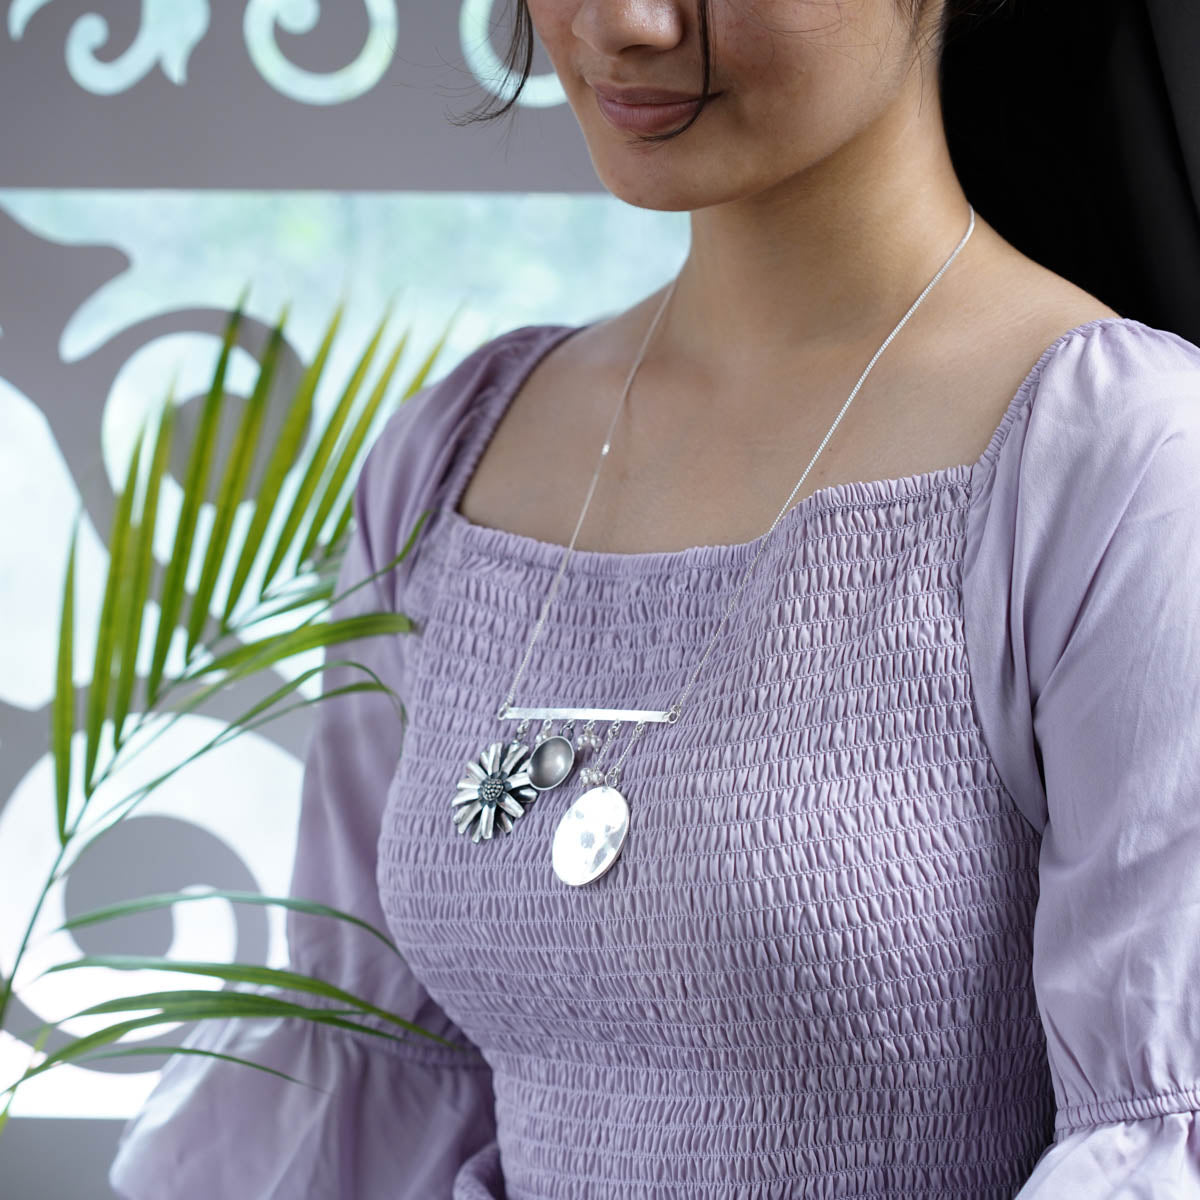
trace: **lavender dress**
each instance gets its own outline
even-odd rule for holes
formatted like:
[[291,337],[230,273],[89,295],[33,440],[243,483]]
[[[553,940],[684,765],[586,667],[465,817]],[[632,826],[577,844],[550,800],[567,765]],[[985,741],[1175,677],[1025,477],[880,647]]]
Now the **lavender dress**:
[[[423,508],[435,513],[405,564],[339,604],[340,614],[393,606],[416,617],[419,633],[347,644],[335,656],[365,661],[402,696],[408,725],[383,693],[350,693],[320,702],[306,761],[294,893],[353,911],[393,935],[404,959],[347,923],[290,913],[292,963],[466,1045],[467,1055],[416,1037],[402,1043],[298,1020],[198,1022],[187,1044],[250,1058],[321,1085],[321,1092],[206,1056],[175,1055],[145,1107],[125,1128],[109,1179],[128,1200],[723,1200],[969,1198],[973,1200],[1200,1200],[1200,346],[1130,318],[1101,318],[1067,332],[1042,353],[977,461],[919,475],[826,486],[788,510],[677,725],[652,727],[626,760],[622,783],[632,811],[629,841],[611,872],[581,889],[562,884],[550,868],[550,835],[578,787],[543,793],[509,835],[476,844],[455,832],[449,803],[463,763],[503,729],[494,719],[560,556],[560,547],[468,522],[455,506],[504,408],[539,358],[579,327],[526,325],[488,342],[395,413],[370,453],[356,496],[357,525],[339,591],[395,555]],[[757,542],[648,553],[576,552],[528,668],[518,702],[667,707],[691,670]],[[335,666],[328,689],[362,677]]]

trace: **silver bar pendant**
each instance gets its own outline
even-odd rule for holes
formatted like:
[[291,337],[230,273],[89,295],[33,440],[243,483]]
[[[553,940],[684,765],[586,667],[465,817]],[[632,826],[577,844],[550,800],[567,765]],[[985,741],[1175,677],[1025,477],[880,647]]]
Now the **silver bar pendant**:
[[535,707],[517,708],[508,708],[502,719],[559,720],[572,719],[590,721],[670,722],[671,712],[662,710],[632,710],[589,708],[549,708]]

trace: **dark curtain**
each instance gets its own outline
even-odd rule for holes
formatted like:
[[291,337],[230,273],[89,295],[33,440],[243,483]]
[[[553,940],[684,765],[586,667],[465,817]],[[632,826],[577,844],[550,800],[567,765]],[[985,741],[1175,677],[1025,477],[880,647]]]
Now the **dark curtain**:
[[979,214],[1025,254],[1089,291],[1121,314],[1176,333],[1200,345],[1200,0],[1019,0],[985,19],[964,17],[948,26],[942,69],[942,95],[950,153],[964,190]]

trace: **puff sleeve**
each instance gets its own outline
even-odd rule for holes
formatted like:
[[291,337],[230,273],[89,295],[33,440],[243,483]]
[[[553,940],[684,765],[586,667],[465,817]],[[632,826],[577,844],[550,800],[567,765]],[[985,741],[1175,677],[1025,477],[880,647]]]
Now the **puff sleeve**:
[[[403,1043],[300,1019],[200,1020],[182,1044],[255,1061],[317,1085],[321,1092],[239,1064],[199,1055],[175,1055],[168,1060],[147,1103],[123,1128],[108,1182],[124,1200],[301,1200],[491,1200],[502,1195],[490,1066],[435,1003],[400,958],[368,933],[340,920],[287,910],[288,945],[291,969],[318,976],[463,1046],[459,1051],[411,1033]],[[388,785],[401,749],[403,722],[393,698],[381,691],[355,691],[319,700],[305,754],[297,848],[289,893],[338,907],[387,932],[376,879],[377,844]],[[338,595],[398,555],[421,512],[432,503],[478,393],[511,344],[511,333],[486,344],[395,412],[372,445],[354,489],[354,529],[340,569]],[[368,665],[404,701],[407,657],[420,632],[340,643],[325,656]],[[416,549],[399,567],[338,601],[333,617],[405,607],[400,577],[419,553]],[[351,667],[332,666],[321,675],[324,692],[367,677]],[[312,1006],[325,1002],[313,994],[273,991],[283,999]],[[399,1028],[368,1015],[353,1019],[397,1033]]]
[[1055,1131],[1016,1200],[1200,1200],[1200,635],[1200,348],[1171,332],[1111,317],[1066,335],[1044,354],[1030,402],[1015,413],[994,464],[981,463],[973,489],[964,571],[965,627],[981,721],[996,765],[1013,800],[1042,836],[1033,941],[1033,981],[1056,1101]]

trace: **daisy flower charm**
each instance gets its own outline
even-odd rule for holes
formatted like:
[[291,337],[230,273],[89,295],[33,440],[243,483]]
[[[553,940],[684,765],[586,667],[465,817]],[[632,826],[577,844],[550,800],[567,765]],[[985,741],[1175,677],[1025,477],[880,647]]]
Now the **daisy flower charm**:
[[491,838],[497,826],[506,833],[511,833],[514,820],[524,815],[525,807],[539,795],[526,768],[531,748],[517,740],[506,744],[494,741],[475,761],[466,762],[467,774],[459,780],[457,793],[452,802],[454,821],[461,835],[474,824],[473,842]]

